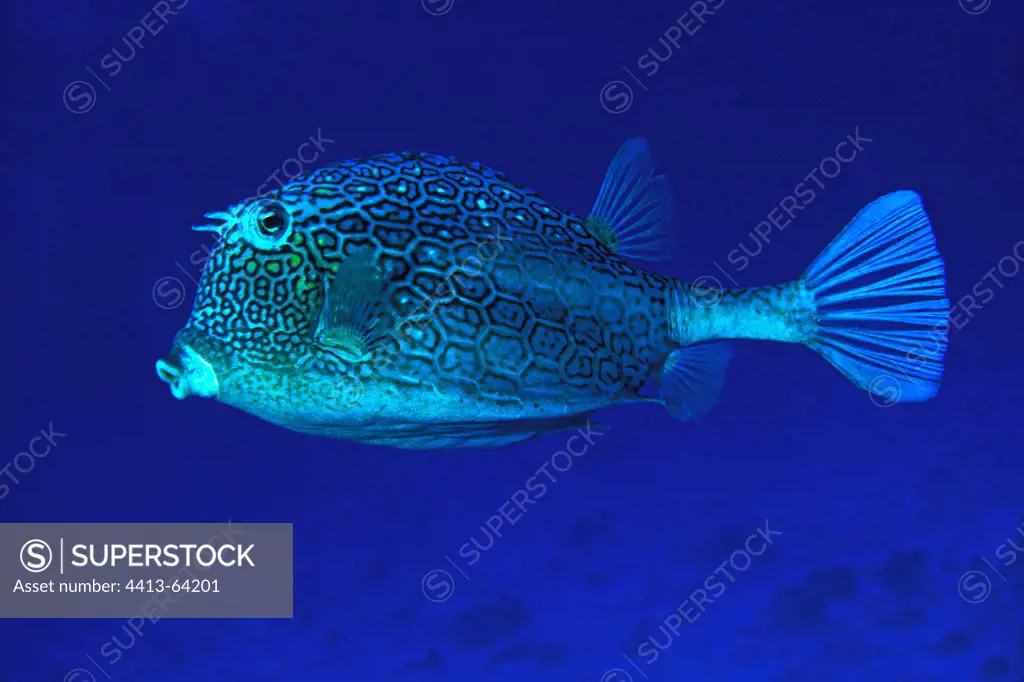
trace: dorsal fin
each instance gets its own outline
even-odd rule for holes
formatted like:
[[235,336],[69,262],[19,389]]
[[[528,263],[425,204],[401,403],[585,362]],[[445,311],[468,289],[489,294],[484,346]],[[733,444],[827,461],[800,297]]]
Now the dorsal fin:
[[641,138],[631,138],[622,145],[607,170],[597,198],[586,223],[588,231],[608,248],[619,255],[640,260],[664,260],[672,256],[670,245],[676,234],[676,214],[669,184],[665,176],[657,174],[647,142]]

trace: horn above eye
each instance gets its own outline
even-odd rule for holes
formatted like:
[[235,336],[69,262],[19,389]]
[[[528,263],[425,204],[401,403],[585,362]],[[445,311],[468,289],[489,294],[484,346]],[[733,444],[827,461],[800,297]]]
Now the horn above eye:
[[214,232],[220,235],[235,221],[235,217],[229,212],[214,212],[208,213],[203,216],[212,222],[202,225],[197,225],[192,227],[192,231],[209,232]]

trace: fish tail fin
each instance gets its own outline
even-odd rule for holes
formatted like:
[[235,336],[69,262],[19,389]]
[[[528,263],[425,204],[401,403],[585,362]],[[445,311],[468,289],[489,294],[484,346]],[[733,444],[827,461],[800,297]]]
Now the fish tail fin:
[[922,401],[932,398],[938,391],[948,339],[948,309],[944,265],[937,248],[930,222],[918,195],[911,191],[898,191],[882,197],[862,209],[809,266],[799,283],[813,298],[813,328],[804,343],[821,355],[858,387],[885,400],[885,404]]

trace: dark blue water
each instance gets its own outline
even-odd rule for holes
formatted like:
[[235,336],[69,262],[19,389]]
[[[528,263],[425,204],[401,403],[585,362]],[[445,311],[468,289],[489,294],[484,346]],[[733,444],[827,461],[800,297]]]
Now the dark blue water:
[[[277,521],[295,523],[294,620],[160,620],[131,635],[121,620],[4,621],[0,629],[0,679],[9,682],[520,680],[597,680],[1019,682],[1024,678],[1024,559],[1006,544],[1024,545],[1021,354],[1022,264],[1022,6],[1015,0],[709,2],[701,23],[687,2],[274,2],[217,0],[157,3],[145,2],[5,5],[4,161],[8,216],[3,234],[4,410],[0,465],[8,465],[42,428],[67,434],[6,485],[0,506],[2,522]],[[706,274],[740,287],[792,280],[860,207],[890,190],[914,189],[924,197],[947,267],[950,300],[973,295],[956,314],[941,393],[931,402],[881,409],[810,350],[776,344],[738,343],[721,402],[703,421],[682,424],[654,405],[608,409],[600,417],[608,426],[536,502],[489,539],[482,528],[566,443],[559,434],[495,450],[412,453],[297,435],[208,400],[174,401],[152,369],[187,316],[207,235],[188,230],[205,213],[251,195],[312,136],[323,141],[313,166],[394,150],[430,151],[483,161],[578,213],[587,214],[608,162],[626,137],[645,136],[674,188],[682,226],[675,258],[662,272],[692,280]],[[815,182],[816,195],[785,228],[751,234],[801,182]],[[424,598],[424,575],[446,569],[455,583]],[[767,526],[773,542],[745,555],[747,539]],[[473,541],[486,547],[471,566],[459,549]],[[742,267],[729,256],[742,246],[758,254]],[[714,575],[724,588],[692,597]]]

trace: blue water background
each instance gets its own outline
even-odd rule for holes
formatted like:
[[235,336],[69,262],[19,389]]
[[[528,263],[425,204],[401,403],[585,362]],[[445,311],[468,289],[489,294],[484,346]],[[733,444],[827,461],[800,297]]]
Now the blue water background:
[[[3,24],[3,184],[9,213],[3,231],[3,466],[49,425],[67,436],[0,500],[0,521],[16,522],[276,521],[296,524],[293,621],[159,620],[133,639],[118,621],[0,621],[0,678],[5,682],[59,682],[79,667],[101,682],[373,682],[449,680],[792,682],[1020,682],[1024,677],[1024,556],[1004,567],[996,548],[1024,532],[1021,324],[1024,278],[1012,249],[1022,240],[1024,10],[1017,0],[727,2],[697,25],[687,1],[520,2],[191,0],[112,75],[108,56],[155,6],[149,2],[70,2],[6,3]],[[681,220],[677,252],[661,272],[692,280],[706,274],[744,286],[792,280],[864,204],[893,189],[918,190],[932,217],[954,304],[984,281],[992,292],[953,328],[943,389],[933,402],[880,409],[809,349],[738,342],[721,403],[704,420],[683,424],[652,405],[608,409],[600,417],[609,427],[472,566],[458,552],[482,527],[567,441],[559,434],[496,450],[405,452],[299,435],[206,400],[174,401],[152,369],[187,316],[198,272],[189,260],[210,238],[187,229],[204,214],[250,195],[312,135],[329,139],[315,165],[396,150],[430,151],[483,161],[581,215],[590,207],[608,162],[626,137],[645,136],[673,186]],[[786,228],[757,239],[750,232],[850,134],[870,138]],[[658,629],[704,582],[766,523],[781,534],[690,624]],[[454,591],[440,604],[424,598],[422,578],[436,568],[452,573]],[[984,599],[957,582],[969,571],[984,571],[992,583]],[[181,281],[185,298],[175,305],[154,286]],[[762,248],[743,270],[728,260],[731,251]],[[665,647],[653,661],[637,651],[652,635]],[[637,63],[651,47],[663,58],[654,74]],[[116,663],[99,652],[116,637],[122,654]]]

